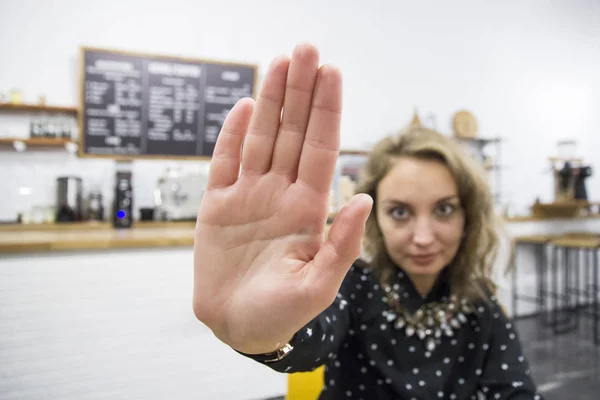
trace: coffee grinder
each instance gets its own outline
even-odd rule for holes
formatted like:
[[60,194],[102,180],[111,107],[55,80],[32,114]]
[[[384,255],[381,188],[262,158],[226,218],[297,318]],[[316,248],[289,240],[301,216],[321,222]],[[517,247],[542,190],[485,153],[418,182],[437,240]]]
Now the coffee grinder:
[[115,185],[115,190],[112,217],[113,227],[118,229],[125,228],[130,228],[133,224],[133,195],[132,178],[131,163],[125,164],[117,164],[116,180]]

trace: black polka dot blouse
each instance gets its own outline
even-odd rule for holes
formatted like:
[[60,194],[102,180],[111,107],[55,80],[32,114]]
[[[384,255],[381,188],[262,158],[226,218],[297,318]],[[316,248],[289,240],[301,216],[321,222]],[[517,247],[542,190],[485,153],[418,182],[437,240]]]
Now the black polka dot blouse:
[[[406,331],[398,328],[387,317],[390,308],[384,290],[378,285],[372,272],[355,263],[347,274],[334,303],[297,333],[290,344],[295,348],[282,360],[265,364],[276,371],[288,373],[311,371],[325,363],[325,380],[319,400],[337,399],[424,400],[434,399],[455,400],[497,399],[502,400],[542,400],[531,377],[527,360],[523,356],[517,332],[493,297],[489,303],[481,302],[451,336],[442,335],[433,350],[429,351],[423,340],[417,335],[407,335]],[[449,295],[448,283],[438,283],[425,299],[418,294],[409,278],[399,271],[392,282],[407,312],[414,312],[425,303],[441,300]]]

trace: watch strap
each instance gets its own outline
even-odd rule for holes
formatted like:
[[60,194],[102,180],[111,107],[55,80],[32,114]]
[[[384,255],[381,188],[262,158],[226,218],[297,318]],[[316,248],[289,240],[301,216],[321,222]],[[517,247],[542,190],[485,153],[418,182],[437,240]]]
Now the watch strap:
[[277,350],[273,352],[260,354],[248,354],[240,352],[236,350],[239,353],[247,357],[259,362],[266,363],[271,363],[279,361],[285,358],[293,350],[293,346],[289,343],[287,343]]

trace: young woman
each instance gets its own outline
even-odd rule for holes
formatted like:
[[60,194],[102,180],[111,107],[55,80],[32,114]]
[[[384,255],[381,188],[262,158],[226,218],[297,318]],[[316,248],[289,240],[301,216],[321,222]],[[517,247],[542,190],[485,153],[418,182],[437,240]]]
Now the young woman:
[[197,318],[211,328],[218,338],[242,354],[282,372],[310,371],[325,363],[325,383],[320,399],[476,399],[479,393],[490,399],[521,400],[539,399],[515,330],[496,301],[491,276],[498,240],[492,202],[486,181],[478,166],[450,139],[421,127],[383,140],[371,151],[357,194],[339,214],[325,236],[329,192],[339,149],[341,101],[341,80],[339,70],[327,65],[319,67],[317,50],[309,45],[299,45],[290,59],[284,56],[274,59],[255,104],[250,98],[239,102],[228,116],[217,143],[211,165],[209,183],[199,211],[195,240],[194,311]]

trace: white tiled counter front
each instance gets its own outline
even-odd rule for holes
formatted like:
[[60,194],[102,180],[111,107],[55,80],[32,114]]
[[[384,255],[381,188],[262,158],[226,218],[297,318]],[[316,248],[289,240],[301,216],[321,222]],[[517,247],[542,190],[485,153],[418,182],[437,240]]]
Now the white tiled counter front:
[[[0,253],[0,391],[0,397],[10,399],[199,399],[253,400],[286,394],[287,377],[240,356],[217,340],[208,329],[194,318],[191,306],[193,262],[191,243],[193,228],[189,227],[178,238],[185,241],[158,248],[130,246],[126,248],[66,249],[52,251]],[[513,236],[579,231],[600,232],[600,219],[509,222],[508,229]],[[529,248],[520,248],[517,254],[521,291],[528,291],[536,283],[533,279],[533,254]],[[500,297],[507,310],[511,310],[510,277],[497,273],[502,279]],[[519,308],[519,313],[532,311],[524,306]]]

